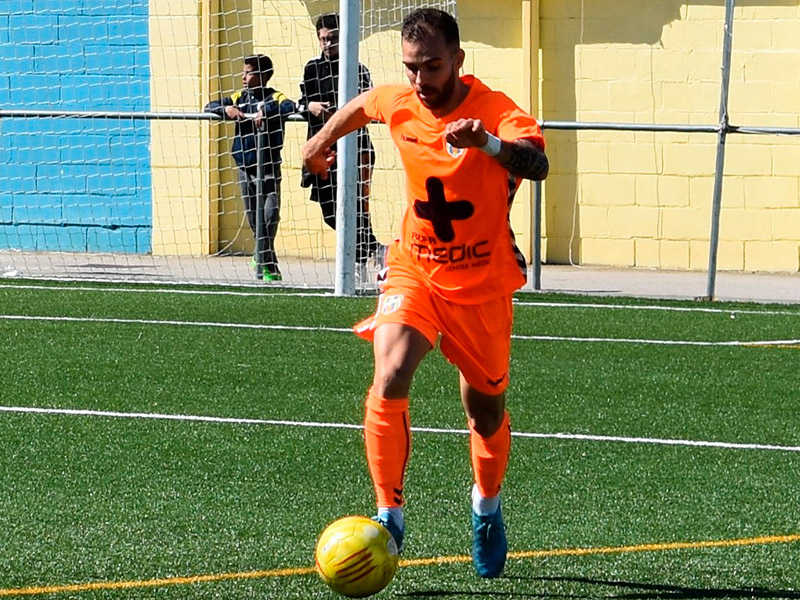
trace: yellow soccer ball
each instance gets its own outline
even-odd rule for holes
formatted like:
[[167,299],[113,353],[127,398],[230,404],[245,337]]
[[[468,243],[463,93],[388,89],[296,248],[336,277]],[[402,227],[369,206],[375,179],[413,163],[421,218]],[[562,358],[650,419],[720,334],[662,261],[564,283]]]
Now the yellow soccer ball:
[[378,592],[386,587],[394,576],[399,562],[397,546],[393,537],[383,525],[364,516],[348,516],[332,522],[321,534],[316,547],[316,569],[322,579],[335,591],[345,596],[357,598],[369,596]]

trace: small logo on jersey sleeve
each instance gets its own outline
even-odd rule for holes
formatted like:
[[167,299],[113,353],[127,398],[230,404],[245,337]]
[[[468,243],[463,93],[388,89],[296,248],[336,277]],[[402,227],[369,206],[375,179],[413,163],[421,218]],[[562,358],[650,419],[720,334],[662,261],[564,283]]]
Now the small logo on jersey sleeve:
[[401,307],[403,300],[404,296],[402,294],[396,295],[382,296],[381,302],[380,313],[388,315],[396,311]]
[[448,141],[446,144],[446,149],[449,155],[453,157],[453,158],[457,158],[463,154],[465,150],[464,148],[459,148],[452,146]]

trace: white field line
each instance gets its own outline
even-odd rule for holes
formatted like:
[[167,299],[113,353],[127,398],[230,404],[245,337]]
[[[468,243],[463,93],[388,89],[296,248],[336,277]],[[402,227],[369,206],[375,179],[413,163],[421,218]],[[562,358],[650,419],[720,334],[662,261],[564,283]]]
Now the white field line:
[[[61,287],[27,284],[7,284],[0,288],[68,292],[72,291],[150,294],[203,295],[210,295],[248,297],[261,297],[265,298],[294,296],[301,297],[334,297],[332,292],[275,292],[189,289],[153,288],[147,289],[77,286]],[[735,309],[649,305],[630,305],[616,304],[557,302],[543,302],[514,300],[514,306],[559,308],[597,309],[620,310],[644,310],[674,312],[729,314],[800,316],[800,311],[761,310]]]
[[[195,415],[181,415],[150,413],[132,413],[78,409],[65,409],[30,407],[0,406],[0,412],[113,418],[181,421],[226,424],[259,425],[314,428],[360,430],[364,427],[359,424],[242,418],[218,417]],[[524,438],[570,440],[697,447],[745,450],[757,450],[791,452],[800,452],[800,446],[789,446],[693,440],[595,435],[583,434],[515,432],[511,436]],[[469,435],[468,429],[453,429],[418,427],[411,427],[414,433]]]
[[755,310],[734,308],[730,309],[716,308],[649,305],[634,305],[587,303],[528,302],[522,301],[515,301],[514,306],[553,308],[603,309],[614,310],[635,310],[677,312],[721,314],[732,315],[742,315],[791,316],[800,317],[800,311],[774,310]]
[[25,284],[0,285],[0,289],[8,288],[26,290],[55,291],[67,292],[71,291],[152,294],[199,295],[250,297],[285,297],[289,296],[306,297],[334,297],[333,292],[266,292],[258,291],[248,292],[244,291],[210,290],[199,289],[193,290],[186,289],[152,288],[146,289],[77,286],[61,287]]
[[591,343],[616,343],[664,345],[699,346],[723,346],[734,347],[773,346],[791,346],[800,344],[800,339],[743,341],[739,340],[727,341],[704,341],[682,340],[664,340],[629,338],[610,338],[588,337],[562,336],[520,335],[512,335],[512,339],[535,341],[561,341]]
[[75,317],[38,316],[23,315],[0,315],[0,320],[46,321],[61,322],[76,322],[95,323],[165,325],[180,326],[196,326],[241,329],[276,330],[335,332],[352,332],[352,328],[341,328],[306,326],[298,326],[236,323],[178,321],[168,320],[132,319],[110,318]]
[[[319,326],[293,326],[287,325],[184,321],[137,319],[79,317],[34,316],[27,315],[0,315],[0,320],[94,323],[109,323],[114,324],[192,326],[238,329],[273,330],[329,332],[346,333],[352,332],[352,328],[339,328]],[[560,341],[586,343],[614,343],[664,345],[748,347],[753,346],[792,346],[800,344],[800,339],[777,340],[729,341],[656,340],[652,339],[579,337],[569,336],[519,335],[511,335],[514,340],[533,341]]]

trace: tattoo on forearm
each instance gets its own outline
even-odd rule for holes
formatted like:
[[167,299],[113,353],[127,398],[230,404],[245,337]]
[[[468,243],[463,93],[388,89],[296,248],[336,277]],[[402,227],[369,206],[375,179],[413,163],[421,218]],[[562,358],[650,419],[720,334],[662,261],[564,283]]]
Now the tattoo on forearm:
[[498,156],[498,160],[514,175],[533,180],[542,180],[547,176],[549,169],[549,162],[544,152],[527,140],[518,140],[502,144],[504,151]]

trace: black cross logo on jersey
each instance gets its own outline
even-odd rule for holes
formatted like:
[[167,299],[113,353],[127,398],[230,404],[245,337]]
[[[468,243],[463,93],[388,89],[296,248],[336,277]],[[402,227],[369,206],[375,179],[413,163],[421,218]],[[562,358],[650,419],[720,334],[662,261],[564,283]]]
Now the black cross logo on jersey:
[[443,181],[436,177],[429,177],[425,183],[428,199],[427,201],[416,199],[414,203],[415,214],[421,219],[431,221],[436,237],[443,242],[452,242],[455,236],[455,232],[452,224],[452,220],[462,220],[470,218],[474,212],[474,205],[466,200],[457,200],[450,203],[445,200]]

